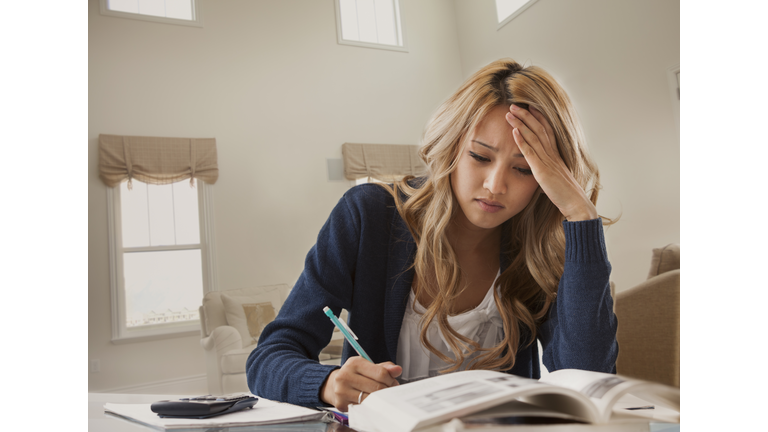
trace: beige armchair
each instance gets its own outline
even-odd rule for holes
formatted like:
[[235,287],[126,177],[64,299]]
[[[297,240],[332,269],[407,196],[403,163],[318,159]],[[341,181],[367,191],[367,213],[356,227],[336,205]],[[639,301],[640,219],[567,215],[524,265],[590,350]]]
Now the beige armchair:
[[[245,363],[250,353],[255,347],[261,332],[268,323],[274,320],[290,291],[290,287],[284,284],[242,289],[211,292],[205,295],[199,311],[201,327],[201,345],[205,351],[208,383],[208,393],[213,394],[225,394],[248,391],[245,369]],[[338,364],[341,356],[341,344],[343,337],[340,333],[334,333],[331,343],[321,354],[320,361],[326,364]]]
[[208,390],[210,394],[227,394],[248,390],[245,374],[245,363],[248,356],[255,347],[258,337],[265,326],[274,319],[290,290],[287,284],[231,290],[206,293],[199,309],[201,328],[201,345],[205,351],[207,368]]
[[647,280],[634,287],[614,294],[615,304],[614,308],[618,321],[617,339],[619,346],[619,353],[617,361],[617,373],[620,374],[679,387],[680,382],[680,244],[670,244],[662,248],[654,249],[650,271]]

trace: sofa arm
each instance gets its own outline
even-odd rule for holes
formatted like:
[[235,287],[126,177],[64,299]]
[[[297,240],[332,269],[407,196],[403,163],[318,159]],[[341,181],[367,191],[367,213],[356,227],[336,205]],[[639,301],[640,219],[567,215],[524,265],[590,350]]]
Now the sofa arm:
[[679,369],[680,353],[680,269],[664,273],[647,280],[635,287],[616,294],[615,312],[618,320],[617,338],[619,345],[619,352],[616,371],[620,374],[662,383],[679,387],[680,373]]
[[243,348],[241,335],[233,326],[219,326],[212,331],[210,336],[201,339],[200,343],[203,348],[207,351],[215,350],[218,353],[223,353],[231,350]]

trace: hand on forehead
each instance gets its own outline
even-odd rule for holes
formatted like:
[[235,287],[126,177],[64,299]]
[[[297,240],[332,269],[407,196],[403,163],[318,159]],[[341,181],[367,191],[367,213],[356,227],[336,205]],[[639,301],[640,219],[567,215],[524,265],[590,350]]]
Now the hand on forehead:
[[497,154],[502,153],[508,153],[512,156],[519,157],[522,155],[514,139],[513,132],[513,128],[506,119],[506,114],[510,108],[500,105],[493,108],[469,133],[466,145],[475,146],[480,146]]

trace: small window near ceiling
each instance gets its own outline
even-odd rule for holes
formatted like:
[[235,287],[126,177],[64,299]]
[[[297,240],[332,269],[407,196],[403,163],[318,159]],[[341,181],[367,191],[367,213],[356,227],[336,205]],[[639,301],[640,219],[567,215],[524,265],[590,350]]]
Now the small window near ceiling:
[[336,0],[337,24],[337,35],[339,44],[400,51],[407,51],[404,42],[400,7],[399,0]]
[[496,5],[498,24],[499,22],[498,29],[499,29],[511,21],[526,10],[530,6],[538,0],[495,0]]
[[176,24],[194,26],[202,26],[202,22],[200,18],[199,0],[100,0],[102,15],[151,21],[163,23]]

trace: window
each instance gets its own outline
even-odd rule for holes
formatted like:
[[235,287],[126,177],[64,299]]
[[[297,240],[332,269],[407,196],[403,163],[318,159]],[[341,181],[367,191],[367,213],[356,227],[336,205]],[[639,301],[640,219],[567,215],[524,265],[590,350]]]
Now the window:
[[407,52],[404,43],[399,0],[336,0],[337,28],[338,43],[357,46],[393,50]]
[[205,208],[210,202],[210,186],[198,181],[193,188],[188,180],[166,185],[146,184],[133,179],[132,189],[128,189],[127,182],[108,190],[111,212],[110,223],[111,255],[113,282],[113,341],[139,337],[194,332],[199,332],[198,310],[204,293],[212,289],[210,242],[210,222]]
[[99,139],[99,176],[107,188],[109,249],[112,325],[112,341],[117,343],[125,341],[200,333],[198,309],[204,293],[215,290],[215,272],[212,211],[212,186],[218,178],[217,152],[215,138],[179,138],[112,135],[100,134]]
[[199,0],[100,0],[100,10],[103,15],[151,21],[165,23],[201,27],[202,23],[199,4]]
[[495,0],[497,13],[498,25],[497,29],[501,28],[523,12],[530,6],[538,0]]

